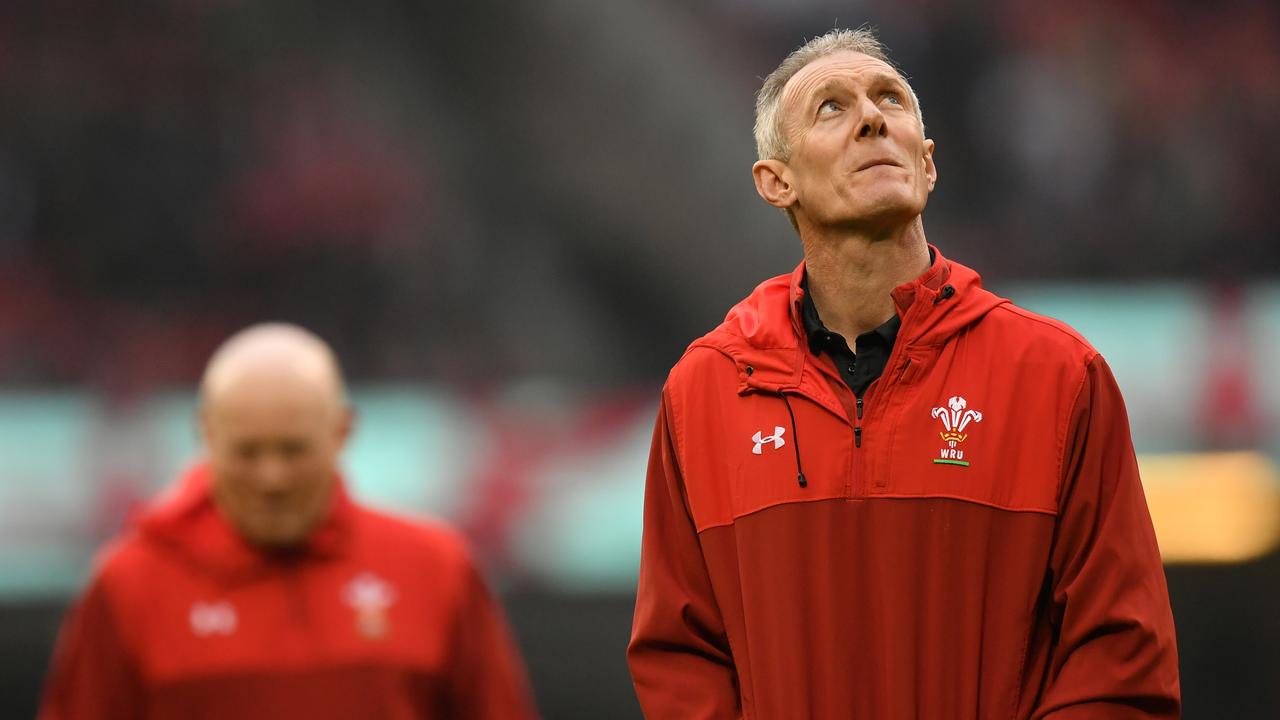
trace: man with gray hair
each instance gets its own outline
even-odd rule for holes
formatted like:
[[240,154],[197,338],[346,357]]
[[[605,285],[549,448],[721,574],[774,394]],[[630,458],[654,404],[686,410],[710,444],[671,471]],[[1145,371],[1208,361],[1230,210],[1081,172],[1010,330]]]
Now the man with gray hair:
[[1176,647],[1166,585],[1118,387],[1103,357],[1069,326],[1021,309],[983,289],[977,272],[947,259],[926,240],[921,214],[939,176],[917,97],[870,30],[835,30],[796,49],[764,82],[757,101],[755,184],[762,199],[787,213],[800,238],[805,260],[792,272],[766,281],[685,352],[665,383],[647,476],[641,570],[628,663],[647,718],[948,718],[1175,718],[1181,709]]

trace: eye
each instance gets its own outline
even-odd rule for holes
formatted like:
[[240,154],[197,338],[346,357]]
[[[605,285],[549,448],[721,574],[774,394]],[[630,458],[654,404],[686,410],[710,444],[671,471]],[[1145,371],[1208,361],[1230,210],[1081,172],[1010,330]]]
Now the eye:
[[295,459],[305,454],[308,449],[308,445],[305,441],[293,439],[289,439],[280,443],[279,450],[281,455],[287,459]]
[[898,93],[890,91],[883,93],[882,97],[888,101],[901,106],[903,104],[900,96]]
[[834,113],[832,112],[837,112],[842,109],[839,104],[834,100],[825,100],[819,107],[818,112],[820,115]]

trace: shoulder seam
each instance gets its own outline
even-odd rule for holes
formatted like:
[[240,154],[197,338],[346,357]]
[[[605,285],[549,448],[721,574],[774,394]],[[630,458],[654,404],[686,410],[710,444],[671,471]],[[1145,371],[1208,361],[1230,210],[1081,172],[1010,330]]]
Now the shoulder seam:
[[1058,469],[1057,474],[1058,479],[1057,506],[1058,512],[1061,513],[1067,487],[1068,479],[1066,475],[1067,469],[1067,442],[1071,421],[1081,400],[1085,384],[1089,376],[1089,367],[1098,355],[1095,350],[1092,356],[1088,357],[1080,369],[1079,378],[1070,404],[1067,409],[1061,424],[1059,435]]
[[672,377],[677,370],[687,366],[686,361],[696,350],[705,350],[715,354],[722,358],[732,367],[736,369],[736,365],[734,359],[726,352],[722,349],[712,345],[707,345],[698,344],[689,347],[681,357],[671,368],[668,372],[666,381],[663,388],[671,386]]
[[1073,328],[1060,320],[1043,316],[1021,307],[1011,302],[1005,302],[991,311],[1005,310],[1021,317],[1052,329],[1072,340],[1086,352],[1082,364],[1087,365],[1098,352],[1089,341]]

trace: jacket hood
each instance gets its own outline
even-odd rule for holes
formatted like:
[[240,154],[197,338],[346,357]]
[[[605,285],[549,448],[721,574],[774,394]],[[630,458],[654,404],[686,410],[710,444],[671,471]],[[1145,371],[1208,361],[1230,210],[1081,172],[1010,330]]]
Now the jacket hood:
[[131,517],[130,524],[142,537],[225,580],[250,580],[277,570],[283,564],[295,563],[310,558],[338,556],[347,550],[355,515],[355,507],[346,492],[341,477],[336,484],[330,514],[298,548],[285,551],[270,551],[253,546],[238,533],[213,502],[212,479],[207,463],[199,463],[187,470],[180,479],[159,496],[145,505]]
[[[802,261],[792,273],[772,278],[758,285],[750,295],[732,308],[721,325],[692,344],[690,348],[711,347],[735,360],[740,376],[740,393],[755,389],[777,392],[798,387],[808,355],[801,310],[804,290],[801,286],[806,264]],[[891,294],[902,322],[896,342],[911,348],[938,346],[1000,305],[1009,302],[982,288],[981,279],[976,271],[946,258],[931,244],[933,259],[931,266],[917,279],[894,288]]]

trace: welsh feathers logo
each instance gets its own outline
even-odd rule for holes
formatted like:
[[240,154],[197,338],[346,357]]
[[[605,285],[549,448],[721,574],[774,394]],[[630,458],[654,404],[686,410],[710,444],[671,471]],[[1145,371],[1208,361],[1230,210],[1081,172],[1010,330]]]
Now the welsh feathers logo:
[[932,417],[941,421],[944,430],[938,434],[947,445],[940,450],[940,457],[933,459],[933,463],[968,467],[971,462],[964,460],[964,450],[957,447],[969,437],[964,430],[972,423],[981,423],[983,416],[981,412],[967,408],[966,398],[959,396],[953,396],[947,402],[946,406],[932,408]]
[[397,594],[392,586],[372,573],[364,572],[347,584],[343,592],[343,599],[355,612],[356,626],[361,635],[369,639],[376,639],[385,636],[389,630],[388,608],[395,602]]

